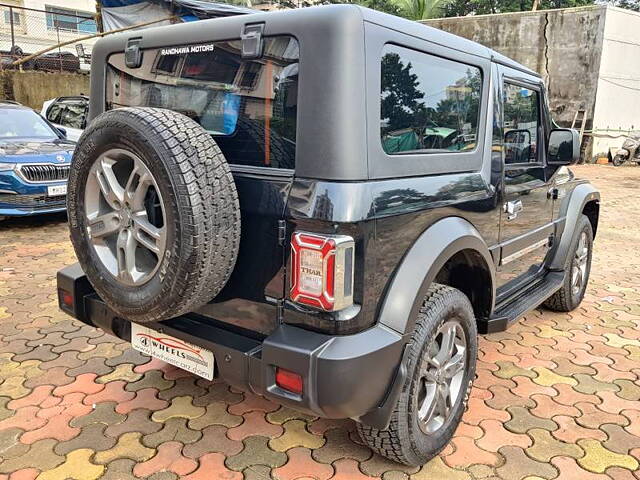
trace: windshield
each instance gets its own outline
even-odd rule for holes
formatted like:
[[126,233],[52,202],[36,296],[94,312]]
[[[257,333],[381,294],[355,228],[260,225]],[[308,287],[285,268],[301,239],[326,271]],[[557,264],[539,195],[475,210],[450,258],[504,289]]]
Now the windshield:
[[0,109],[0,140],[9,140],[17,138],[47,138],[52,139],[58,137],[49,125],[36,112],[26,109],[7,108],[5,109]]

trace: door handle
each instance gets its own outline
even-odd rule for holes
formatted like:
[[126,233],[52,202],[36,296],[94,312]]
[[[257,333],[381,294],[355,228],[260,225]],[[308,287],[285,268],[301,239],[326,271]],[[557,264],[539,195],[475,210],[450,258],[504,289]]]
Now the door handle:
[[507,215],[507,220],[511,220],[515,219],[518,215],[524,208],[521,200],[516,200],[514,201],[510,201],[504,204],[504,210]]

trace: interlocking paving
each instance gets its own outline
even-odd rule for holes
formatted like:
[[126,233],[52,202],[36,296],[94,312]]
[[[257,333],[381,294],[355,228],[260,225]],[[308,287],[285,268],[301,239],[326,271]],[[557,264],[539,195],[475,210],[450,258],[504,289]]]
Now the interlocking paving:
[[57,309],[54,273],[63,266],[74,262],[64,215],[0,222],[0,479],[177,479],[357,479],[381,478],[385,480],[546,479],[640,479],[640,276],[638,187],[640,183],[640,167],[579,166],[573,171],[589,178],[602,190],[603,199],[590,286],[581,308],[567,314],[536,309],[505,332],[481,337],[477,377],[466,414],[453,440],[437,458],[421,468],[404,467],[376,455],[360,443],[351,420],[335,421],[310,417],[254,395],[238,391],[217,380],[209,382],[135,352],[129,345],[71,319]]

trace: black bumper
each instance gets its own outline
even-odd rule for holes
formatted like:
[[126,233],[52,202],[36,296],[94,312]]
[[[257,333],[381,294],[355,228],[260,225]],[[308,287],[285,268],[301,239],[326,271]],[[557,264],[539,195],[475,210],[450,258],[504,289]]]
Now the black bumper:
[[[212,351],[215,357],[216,374],[231,385],[246,391],[251,391],[310,414],[330,418],[355,418],[378,428],[386,427],[397,394],[404,379],[403,356],[405,341],[399,334],[383,326],[376,326],[360,333],[341,336],[333,336],[309,331],[290,325],[282,324],[266,338],[254,338],[210,318],[193,315],[189,315],[144,325]],[[101,329],[127,341],[131,340],[131,323],[119,317],[105,305],[92,288],[78,263],[58,272],[57,278],[60,308],[78,320]],[[301,374],[305,383],[302,396],[295,395],[275,385],[275,367],[279,367]],[[66,307],[60,298],[63,290],[73,295],[73,307]]]

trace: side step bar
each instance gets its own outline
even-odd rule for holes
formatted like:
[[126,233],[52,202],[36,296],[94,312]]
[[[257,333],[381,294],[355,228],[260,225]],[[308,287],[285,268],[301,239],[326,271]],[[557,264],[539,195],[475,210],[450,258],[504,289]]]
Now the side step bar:
[[492,317],[478,320],[478,332],[484,334],[493,333],[503,331],[513,322],[517,320],[527,312],[537,307],[558,290],[561,288],[564,278],[564,272],[548,272],[543,279],[524,291],[513,300],[506,304],[498,306]]

